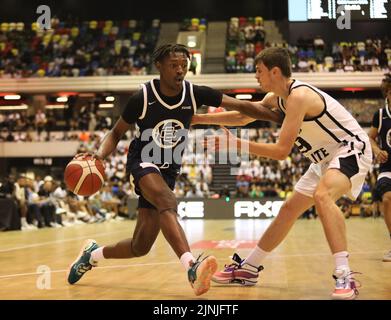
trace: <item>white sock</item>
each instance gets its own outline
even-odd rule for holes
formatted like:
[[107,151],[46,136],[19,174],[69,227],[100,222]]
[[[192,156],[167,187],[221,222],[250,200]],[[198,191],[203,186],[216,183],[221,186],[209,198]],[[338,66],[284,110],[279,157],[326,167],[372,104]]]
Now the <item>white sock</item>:
[[267,252],[263,250],[257,245],[250,253],[244,261],[244,263],[247,263],[255,267],[259,267],[261,264],[261,263],[266,257],[270,252]]
[[333,254],[335,261],[336,269],[346,269],[350,270],[348,259],[349,255],[347,251],[342,251],[334,254]]
[[188,270],[190,266],[190,262],[194,262],[196,260],[193,255],[189,252],[185,252],[180,258],[180,260],[186,271]]
[[21,225],[23,226],[27,226],[28,224],[26,218],[27,217],[21,217]]
[[103,252],[103,248],[105,247],[100,247],[91,252],[91,259],[95,262],[97,262],[106,258],[104,257]]

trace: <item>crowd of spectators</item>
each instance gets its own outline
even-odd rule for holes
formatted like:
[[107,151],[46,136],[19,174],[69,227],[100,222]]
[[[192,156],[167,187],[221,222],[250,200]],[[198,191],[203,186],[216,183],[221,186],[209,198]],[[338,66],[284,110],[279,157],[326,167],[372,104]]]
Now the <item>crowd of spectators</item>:
[[110,179],[100,191],[92,196],[88,197],[84,197],[78,196],[67,190],[63,181],[54,179],[51,175],[43,177],[30,171],[26,173],[19,173],[17,177],[10,175],[4,180],[0,182],[0,197],[5,198],[12,199],[13,203],[20,215],[20,225],[22,230],[31,230],[49,227],[56,228],[88,223],[97,223],[105,221],[116,221],[131,217],[133,214],[128,212],[127,199],[132,196],[132,189],[125,185],[120,180]]
[[[31,171],[20,173],[16,180],[11,174],[7,180],[0,183],[0,196],[13,197],[20,213],[22,230],[27,230],[46,227],[59,227],[77,224],[101,222],[108,220],[116,221],[136,214],[128,212],[127,201],[131,198],[136,198],[134,186],[128,179],[126,172],[126,163],[129,140],[134,136],[135,131],[129,131],[125,137],[120,141],[116,150],[105,162],[106,184],[99,192],[90,197],[80,197],[68,191],[62,181],[63,177],[40,176]],[[225,186],[221,186],[221,190],[209,191],[213,178],[213,156],[209,153],[199,153],[186,150],[183,159],[183,165],[174,192],[178,198],[218,198],[224,195],[234,198],[252,198],[258,200],[271,197],[277,197],[284,199],[292,193],[295,184],[308,168],[310,162],[295,147],[289,157],[280,161],[251,156],[247,159],[243,158],[237,171],[235,191],[231,191]],[[360,216],[366,216],[379,211],[374,209],[372,192],[375,184],[379,166],[375,165],[373,169],[368,176],[359,199],[354,202],[342,197],[339,204],[348,218],[355,210],[359,210]],[[271,143],[276,142],[278,131],[269,128],[249,129],[249,137],[251,141]],[[78,152],[93,152],[105,133],[101,132],[92,136],[87,141],[80,141]],[[192,130],[189,135],[190,144],[197,138]],[[308,211],[307,217],[315,213]]]
[[230,73],[241,72],[246,72],[250,73],[255,72],[254,65],[254,58],[265,46],[265,34],[263,18],[258,16],[254,18],[252,17],[248,18],[242,17],[238,18],[236,17],[232,17],[229,23],[228,29],[226,51],[227,51],[226,62],[226,71]]
[[206,31],[207,27],[207,20],[204,18],[200,18],[194,17],[192,18],[185,18],[182,22],[180,26],[180,30],[183,31]]
[[62,21],[53,17],[51,21],[51,29],[47,30],[38,27],[36,21],[30,26],[19,23],[0,23],[0,78],[43,77],[56,77],[65,76],[69,77],[86,76],[129,75],[144,75],[149,73],[151,62],[151,54],[155,47],[160,32],[160,21],[156,19],[148,26],[146,22],[133,20],[119,21],[108,20],[104,21]]
[[381,39],[375,39],[367,38],[357,42],[343,42],[328,44],[324,43],[323,39],[319,37],[312,39],[299,39],[296,45],[283,45],[288,48],[292,58],[293,70],[299,72],[333,72],[356,71],[388,71],[391,67],[391,40],[387,38]]
[[356,71],[388,71],[391,67],[391,41],[389,38],[379,39],[366,38],[361,41],[353,42],[341,42],[327,43],[319,36],[309,39],[299,39],[296,44],[289,44],[285,42],[277,43],[266,42],[265,39],[267,30],[265,30],[262,17],[239,17],[241,18],[234,17],[230,19],[227,33],[226,56],[226,71],[230,73],[254,73],[254,57],[265,48],[277,46],[287,48],[291,55],[293,72],[333,72]]
[[[0,78],[43,77],[61,77],[128,75],[145,75],[151,72],[151,55],[158,40],[160,29],[160,22],[157,18],[151,22],[131,20],[119,21],[81,21],[73,20],[61,21],[57,18],[52,18],[50,30],[40,29],[35,21],[30,27],[21,22],[17,23],[4,22],[0,24]],[[306,72],[380,71],[389,69],[391,65],[391,39],[363,38],[363,41],[326,43],[319,35],[309,39],[299,39],[296,44],[283,42],[279,43],[266,42],[266,32],[263,17],[232,17],[228,23],[226,50],[226,69],[227,73],[245,72],[254,73],[254,57],[266,47],[279,46],[287,48],[291,54],[293,71]],[[206,18],[185,18],[180,25],[180,31],[204,31],[208,28]]]
[[[96,136],[100,136],[112,126],[114,119],[110,112],[100,109],[94,101],[90,101],[84,106],[76,110],[70,115],[63,114],[69,111],[51,110],[39,110],[34,113],[26,110],[20,111],[0,111],[0,141],[6,141],[10,142],[15,141],[59,141],[76,140],[87,141],[94,140]],[[372,118],[375,111],[385,103],[382,99],[375,99],[343,98],[339,100],[360,123],[367,126],[371,124]]]

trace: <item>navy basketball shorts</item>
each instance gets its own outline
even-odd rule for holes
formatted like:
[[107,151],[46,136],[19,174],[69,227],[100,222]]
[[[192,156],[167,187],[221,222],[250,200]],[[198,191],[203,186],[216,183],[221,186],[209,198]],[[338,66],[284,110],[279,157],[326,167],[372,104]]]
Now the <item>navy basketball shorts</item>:
[[387,192],[391,192],[391,172],[383,172],[379,174],[374,190],[374,200],[377,201],[382,201],[383,195]]
[[151,208],[156,209],[156,207],[146,199],[143,196],[139,184],[140,179],[144,176],[151,173],[155,173],[161,175],[164,180],[171,190],[174,190],[177,175],[177,171],[172,169],[161,169],[156,165],[152,163],[144,162],[138,159],[133,159],[127,166],[129,169],[131,183],[133,178],[133,183],[135,187],[135,191],[138,196],[139,194],[138,208]]

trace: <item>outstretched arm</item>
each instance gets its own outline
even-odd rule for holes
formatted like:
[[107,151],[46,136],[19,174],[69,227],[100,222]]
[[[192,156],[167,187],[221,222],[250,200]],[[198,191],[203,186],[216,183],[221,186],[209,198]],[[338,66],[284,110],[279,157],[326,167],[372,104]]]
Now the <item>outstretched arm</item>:
[[[287,102],[286,109],[286,115],[282,125],[279,139],[277,143],[258,143],[236,138],[230,135],[230,139],[234,139],[238,148],[242,150],[248,150],[249,153],[268,158],[279,160],[285,159],[290,153],[300,129],[306,112],[305,103],[300,95],[296,93],[292,94]],[[299,105],[300,108],[291,107]]]
[[256,120],[262,120],[275,122],[281,124],[283,120],[283,116],[282,113],[273,111],[267,107],[261,102],[255,102],[240,100],[230,97],[226,95],[223,95],[222,103],[221,106],[227,109],[237,111],[243,114]]
[[274,121],[281,124],[285,115],[278,109],[276,97],[273,93],[267,93],[261,102],[252,102],[239,100],[223,95],[222,103],[221,106],[233,109],[236,108],[241,108],[244,104],[244,109],[249,102],[250,104],[250,108],[254,110],[255,109],[258,114],[261,114],[262,118],[254,118],[237,111],[221,112],[214,114],[197,114],[193,116],[192,123],[193,125],[198,124],[212,124],[230,126],[243,126],[257,119]]
[[195,114],[192,118],[192,125],[201,124],[208,125],[212,125],[235,126],[244,126],[251,122],[256,120],[247,116],[236,111],[229,111],[227,112],[221,112],[209,114]]
[[104,159],[110,154],[114,151],[118,143],[126,131],[129,129],[130,125],[120,117],[114,126],[108,133],[104,138],[98,150],[95,154],[96,158]]

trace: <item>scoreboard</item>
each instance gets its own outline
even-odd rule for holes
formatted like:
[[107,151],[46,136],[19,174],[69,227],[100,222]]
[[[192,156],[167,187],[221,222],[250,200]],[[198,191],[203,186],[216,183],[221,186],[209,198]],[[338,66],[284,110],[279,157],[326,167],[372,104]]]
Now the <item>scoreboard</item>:
[[289,21],[318,21],[333,20],[344,14],[348,9],[352,20],[383,20],[390,19],[391,7],[391,0],[288,0],[288,11]]

